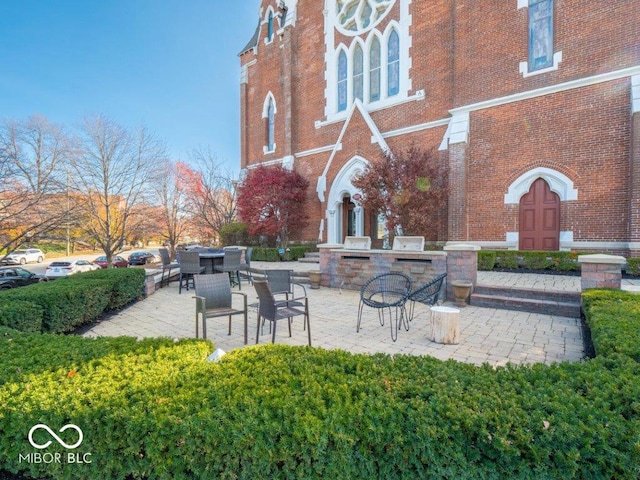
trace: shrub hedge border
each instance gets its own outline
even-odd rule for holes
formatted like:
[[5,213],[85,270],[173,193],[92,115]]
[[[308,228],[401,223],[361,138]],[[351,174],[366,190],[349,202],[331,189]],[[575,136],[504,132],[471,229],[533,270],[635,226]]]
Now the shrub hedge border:
[[[640,354],[640,297],[621,291],[596,290],[584,293],[585,311],[598,356],[584,362],[497,367],[472,365],[426,357],[350,354],[345,351],[275,345],[248,347],[228,353],[219,364],[204,361],[214,347],[209,341],[157,339],[139,341],[128,337],[91,339],[0,329],[0,442],[0,469],[41,478],[129,478],[133,479],[208,478],[275,478],[498,479],[636,479],[640,477]],[[57,428],[72,422],[82,428],[85,440],[75,453],[90,456],[91,464],[19,462],[20,456],[33,452],[26,435],[37,422]],[[55,442],[46,451],[66,455],[66,451]],[[42,444],[51,438],[44,431],[34,438]]]
[[23,331],[39,331],[51,333],[61,333],[70,332],[82,325],[93,322],[106,311],[120,308],[141,296],[145,277],[144,269],[135,269],[107,269],[77,274],[67,278],[63,278],[19,288],[0,291],[0,324]]

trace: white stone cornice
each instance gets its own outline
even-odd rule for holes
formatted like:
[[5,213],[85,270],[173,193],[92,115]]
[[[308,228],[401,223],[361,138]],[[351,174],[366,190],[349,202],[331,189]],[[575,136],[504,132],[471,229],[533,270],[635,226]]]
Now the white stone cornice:
[[640,74],[640,65],[636,66],[579,79],[552,85],[545,87],[496,98],[452,109],[449,111],[453,116],[457,113],[477,111],[516,102],[535,98],[584,87],[635,76]]

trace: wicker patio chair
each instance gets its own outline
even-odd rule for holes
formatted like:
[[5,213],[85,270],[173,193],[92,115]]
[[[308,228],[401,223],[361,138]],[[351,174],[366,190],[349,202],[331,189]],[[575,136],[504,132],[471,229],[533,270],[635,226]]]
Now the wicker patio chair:
[[189,290],[190,280],[193,285],[195,276],[204,273],[205,267],[200,266],[200,252],[184,251],[181,252],[179,258],[180,262],[179,292],[180,294],[184,284],[186,290]]
[[[379,275],[366,282],[361,289],[357,325],[357,331],[359,333],[364,305],[374,308],[378,311],[379,322],[383,327],[385,322],[385,310],[388,310],[391,332],[391,337],[394,342],[397,340],[397,332],[400,324],[404,324],[405,330],[409,329],[405,308],[405,304],[411,290],[411,279],[406,275],[396,272],[392,272]],[[391,309],[395,307],[395,321],[392,317]]]
[[428,306],[432,306],[436,304],[438,300],[446,278],[447,274],[445,273],[439,275],[410,293],[408,297],[409,302],[409,312],[408,317],[410,322],[413,319],[415,303],[418,302]]
[[[248,341],[248,318],[247,295],[241,292],[232,292],[228,275],[222,274],[211,274],[197,275],[194,277],[196,306],[196,339],[199,335],[199,321],[202,320],[202,326],[203,338],[206,338],[206,320],[209,318],[223,317],[228,316],[229,321],[228,334],[231,335],[231,320],[234,315],[244,315],[244,344],[246,345]],[[235,309],[232,304],[233,295],[240,295],[243,299],[243,309]]]
[[249,283],[252,284],[253,282],[253,278],[251,270],[251,260],[253,249],[253,247],[248,247],[245,251],[245,261],[240,264],[242,270],[244,270],[246,275],[249,279]]
[[[242,251],[234,248],[235,249],[225,249],[223,264],[215,267],[215,270],[218,271],[228,273],[231,282],[237,284],[241,291],[241,287],[239,271],[243,268],[241,264],[241,259]],[[233,276],[237,277],[234,281]]]
[[161,278],[160,287],[162,287],[165,282],[165,273],[167,273],[166,280],[166,285],[168,285],[170,281],[171,273],[171,269],[178,269],[181,265],[177,262],[171,262],[170,255],[168,249],[164,248],[160,248],[159,251],[161,257],[162,265],[162,274]]
[[275,343],[277,320],[286,319],[289,331],[289,336],[292,337],[291,328],[291,321],[292,317],[302,315],[304,316],[304,323],[307,327],[308,339],[309,346],[311,346],[311,331],[309,317],[308,299],[304,298],[304,304],[302,308],[291,305],[289,301],[285,300],[276,300],[271,290],[267,281],[259,281],[255,280],[253,284],[259,297],[258,316],[256,338],[256,345],[259,341],[262,320],[267,320],[273,323],[272,336],[272,343]]

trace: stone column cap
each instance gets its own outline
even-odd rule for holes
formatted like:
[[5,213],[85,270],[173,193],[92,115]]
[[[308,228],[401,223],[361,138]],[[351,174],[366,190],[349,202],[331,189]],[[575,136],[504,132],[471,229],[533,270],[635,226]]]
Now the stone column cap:
[[327,243],[323,244],[318,244],[317,247],[319,249],[341,249],[343,248],[343,244],[339,243]]
[[450,244],[452,245],[447,245],[442,249],[445,251],[477,251],[481,250],[481,247],[477,245],[463,244]]
[[605,254],[591,254],[589,255],[582,255],[578,256],[578,263],[583,264],[583,263],[598,264],[622,264],[626,263],[626,259],[622,256],[618,256]]

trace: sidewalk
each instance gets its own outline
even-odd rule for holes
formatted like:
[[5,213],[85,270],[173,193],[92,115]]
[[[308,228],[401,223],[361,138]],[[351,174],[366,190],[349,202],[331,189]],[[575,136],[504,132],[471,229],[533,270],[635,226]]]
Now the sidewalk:
[[[356,326],[359,298],[359,291],[323,288],[316,290],[307,288],[311,321],[312,342],[314,347],[345,350],[354,353],[372,353],[427,355],[444,360],[449,359],[476,364],[487,362],[492,365],[543,363],[566,361],[580,361],[584,356],[581,319],[467,306],[460,313],[460,343],[456,345],[437,344],[428,340],[428,308],[420,304],[416,306],[416,314],[409,331],[399,330],[397,342],[391,342],[389,325],[379,326],[377,311],[365,307],[360,332],[356,333]],[[91,337],[126,335],[137,337],[152,337],[191,338],[195,336],[195,303],[192,290],[178,294],[177,282],[173,282],[149,297],[88,328],[83,335]],[[502,284],[532,288],[580,290],[580,277],[511,274],[495,272],[479,272],[478,281],[482,284]],[[232,319],[232,336],[227,335],[227,321],[224,317],[207,321],[208,338],[225,351],[243,347],[243,327],[241,317],[237,316]],[[294,345],[307,345],[307,334],[302,329],[302,317],[297,317],[292,325],[293,337],[289,338],[285,323],[281,322],[276,335],[276,343]],[[255,309],[250,309],[248,323],[249,345],[254,345],[256,340],[257,315]],[[283,261],[278,267],[302,270],[317,269],[317,265]],[[248,294],[249,305],[258,299],[252,286],[243,281],[242,292]],[[267,325],[264,334],[260,336],[260,344],[270,343],[271,339]],[[252,267],[261,268],[260,262],[252,262]],[[272,262],[268,267],[275,268]]]

